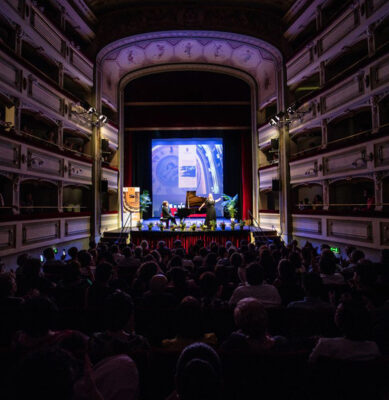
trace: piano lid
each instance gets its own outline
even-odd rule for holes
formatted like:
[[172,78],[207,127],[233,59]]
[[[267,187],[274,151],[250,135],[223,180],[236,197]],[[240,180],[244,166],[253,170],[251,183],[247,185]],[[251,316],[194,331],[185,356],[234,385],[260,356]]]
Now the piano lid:
[[206,197],[197,196],[196,193],[196,191],[187,191],[186,194],[186,207],[190,208],[195,207],[199,207],[205,202],[206,198]]

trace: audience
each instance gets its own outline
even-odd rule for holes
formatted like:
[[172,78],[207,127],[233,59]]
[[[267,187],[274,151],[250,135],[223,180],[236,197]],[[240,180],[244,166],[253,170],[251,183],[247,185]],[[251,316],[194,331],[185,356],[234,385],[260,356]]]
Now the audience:
[[[304,351],[303,363],[316,362],[323,358],[364,361],[389,354],[387,337],[389,293],[388,253],[383,251],[382,262],[375,264],[366,259],[362,251],[355,248],[348,249],[348,259],[338,261],[326,243],[318,251],[308,242],[302,247],[294,240],[289,246],[277,241],[269,244],[243,241],[236,247],[230,242],[224,246],[199,240],[186,250],[178,240],[171,249],[162,241],[153,249],[146,240],[140,246],[91,242],[88,249],[69,248],[67,263],[57,260],[52,248],[44,250],[45,263],[24,253],[18,257],[16,273],[0,272],[0,343],[10,356],[0,359],[3,383],[13,370],[15,380],[10,380],[10,398],[117,399],[167,399],[192,399],[243,398],[225,392],[229,382],[222,382],[222,368],[227,352],[244,363],[242,355],[270,357]],[[235,388],[244,388],[246,368],[235,375]],[[296,374],[295,384],[304,391],[309,382]],[[320,315],[326,315],[331,323],[330,330],[320,323]],[[169,366],[174,365],[181,351],[175,373]],[[296,317],[303,328],[296,330]],[[298,372],[289,368],[288,375]],[[217,351],[221,351],[222,361],[218,358]],[[286,377],[280,374],[280,383]],[[7,265],[9,271],[16,269]]]

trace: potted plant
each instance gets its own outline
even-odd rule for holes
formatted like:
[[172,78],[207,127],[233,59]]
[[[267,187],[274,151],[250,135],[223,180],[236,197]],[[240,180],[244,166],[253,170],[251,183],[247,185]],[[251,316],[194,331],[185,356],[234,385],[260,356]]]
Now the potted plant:
[[175,232],[174,231],[179,227],[177,225],[173,224],[170,226],[171,231]]
[[160,223],[156,225],[159,227],[160,231],[163,231],[164,230],[164,226],[163,222],[160,222]]
[[147,226],[148,226],[149,231],[151,231],[154,225],[151,221]]
[[143,230],[142,229],[143,224],[139,221],[138,221],[136,225],[139,231]]
[[243,230],[245,225],[246,225],[245,221],[243,220],[242,220],[239,222],[240,230]]
[[224,194],[222,196],[224,200],[222,203],[222,207],[223,206],[225,211],[227,212],[231,219],[231,221],[233,221],[237,212],[237,207],[236,209],[238,198],[238,194],[232,197],[228,195]]
[[210,227],[211,231],[215,231],[216,227],[216,221],[212,220],[210,222]]
[[233,220],[231,220],[231,230],[235,230],[236,222]]
[[224,231],[226,227],[226,226],[225,222],[221,222],[219,225],[222,230]]
[[186,227],[186,223],[182,221],[179,225],[179,226],[182,232],[183,231],[184,231]]
[[140,194],[140,222],[143,222],[143,213],[147,211],[151,204],[152,204],[149,192],[150,191],[144,190],[142,194]]
[[201,224],[200,227],[202,231],[205,231],[207,229],[207,225],[203,224]]
[[190,227],[190,229],[194,232],[195,231],[197,227],[195,223],[193,223]]

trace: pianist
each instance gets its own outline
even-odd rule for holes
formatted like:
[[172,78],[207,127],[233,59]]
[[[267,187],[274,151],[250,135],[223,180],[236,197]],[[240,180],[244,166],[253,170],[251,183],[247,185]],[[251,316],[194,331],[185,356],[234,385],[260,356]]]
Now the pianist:
[[162,204],[162,219],[166,221],[166,225],[167,229],[169,226],[169,222],[172,221],[175,225],[177,224],[176,221],[175,217],[171,214],[168,203],[168,201],[163,201]]

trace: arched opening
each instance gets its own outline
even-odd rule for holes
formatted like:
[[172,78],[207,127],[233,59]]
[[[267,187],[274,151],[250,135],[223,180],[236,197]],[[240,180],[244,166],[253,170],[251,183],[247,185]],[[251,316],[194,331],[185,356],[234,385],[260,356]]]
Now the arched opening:
[[26,215],[49,214],[58,212],[58,186],[51,182],[39,180],[28,179],[20,183],[20,199],[19,197],[20,205],[20,213]]
[[[144,76],[130,81],[124,90],[124,186],[137,186],[150,191],[153,200],[152,215],[145,215],[155,217],[159,216],[162,201],[166,200],[176,208],[185,202],[187,191],[196,191],[197,196],[205,197],[211,192],[218,198],[224,193],[232,196],[239,194],[240,203],[239,210],[242,211],[244,198],[251,197],[251,186],[245,181],[251,172],[251,93],[250,86],[242,80],[228,75],[214,72],[197,70],[195,71],[167,71]],[[190,163],[193,170],[193,179],[183,175],[183,168],[190,168]],[[185,143],[190,145],[188,154],[180,153]],[[219,217],[224,214],[220,202],[218,213]],[[165,173],[168,166],[172,167],[168,178]]]
[[2,175],[0,175],[0,193],[1,197],[0,202],[0,217],[5,217],[13,215],[13,210],[12,206],[13,200],[13,184],[11,180],[11,179],[6,176]]
[[374,180],[367,178],[357,178],[344,179],[334,182],[329,185],[330,205],[329,209],[336,212],[352,211],[355,212],[368,213],[374,211],[375,207],[374,192]]
[[323,209],[323,188],[321,184],[317,183],[311,183],[309,184],[304,184],[296,186],[292,188],[292,207],[294,212],[318,211]]
[[77,213],[82,212],[91,212],[92,202],[91,191],[90,187],[84,186],[70,185],[63,188],[63,212],[75,212]]

